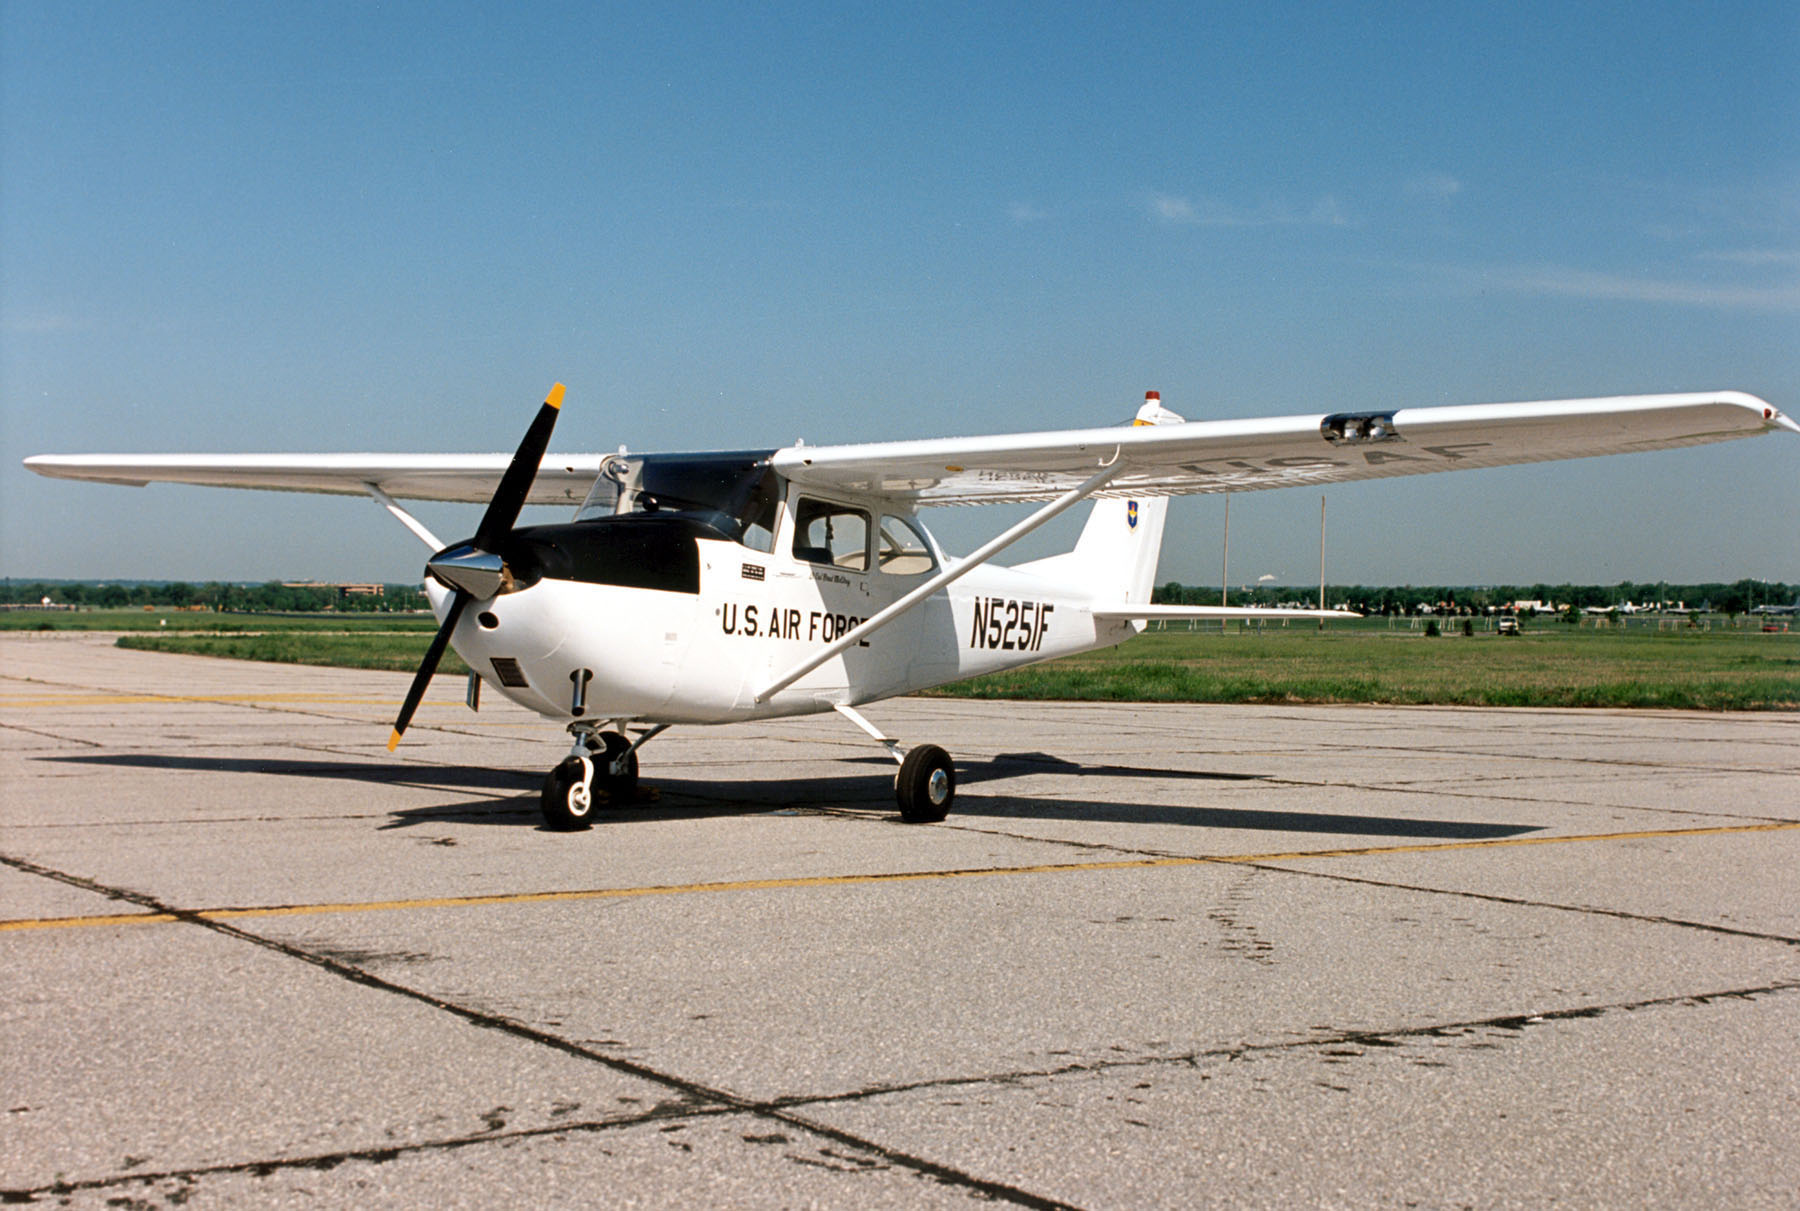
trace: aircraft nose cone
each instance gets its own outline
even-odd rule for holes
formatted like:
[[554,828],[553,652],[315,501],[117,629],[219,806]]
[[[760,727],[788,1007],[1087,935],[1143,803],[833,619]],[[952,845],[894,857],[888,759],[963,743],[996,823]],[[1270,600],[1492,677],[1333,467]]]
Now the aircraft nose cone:
[[499,591],[506,574],[501,555],[479,549],[470,542],[444,549],[427,561],[427,570],[441,581],[478,599],[490,597]]

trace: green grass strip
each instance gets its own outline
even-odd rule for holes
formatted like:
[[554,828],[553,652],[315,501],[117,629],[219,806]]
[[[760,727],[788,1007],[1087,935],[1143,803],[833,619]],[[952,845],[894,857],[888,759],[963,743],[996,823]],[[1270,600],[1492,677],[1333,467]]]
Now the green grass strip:
[[[278,633],[245,635],[177,634],[145,633],[120,635],[116,645],[122,648],[271,662],[408,672],[417,670],[431,641],[431,632],[358,634],[311,631],[287,631]],[[441,675],[463,675],[469,670],[454,651],[446,651],[438,669]]]
[[[928,692],[947,697],[1035,700],[1283,704],[1369,703],[1373,704],[1800,711],[1800,634],[1607,632],[1554,626],[1512,638],[1490,634],[1430,636],[1365,627],[1320,633],[1308,628],[1235,632],[1149,632],[1114,648],[947,685]],[[400,671],[416,669],[431,638],[429,619],[409,629],[349,633],[326,623],[255,634],[149,632],[120,636],[122,647],[244,659]],[[458,676],[467,668],[448,652],[441,671]]]

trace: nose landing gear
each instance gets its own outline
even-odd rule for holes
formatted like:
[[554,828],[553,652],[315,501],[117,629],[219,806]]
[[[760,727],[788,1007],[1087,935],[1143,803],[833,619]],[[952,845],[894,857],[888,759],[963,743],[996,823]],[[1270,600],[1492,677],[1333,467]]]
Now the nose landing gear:
[[542,813],[547,827],[559,831],[572,831],[588,827],[593,809],[594,763],[585,753],[567,758],[550,771],[545,779],[541,796]]
[[542,811],[547,828],[567,832],[589,827],[598,802],[621,802],[631,800],[639,783],[637,749],[668,726],[660,725],[643,732],[634,742],[617,730],[600,730],[606,724],[596,721],[579,721],[568,726],[575,740],[569,755],[546,775],[541,796]]

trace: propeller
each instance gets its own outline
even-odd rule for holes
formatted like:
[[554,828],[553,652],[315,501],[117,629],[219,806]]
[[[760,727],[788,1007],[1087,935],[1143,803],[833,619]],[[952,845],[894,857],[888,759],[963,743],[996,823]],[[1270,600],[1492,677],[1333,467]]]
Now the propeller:
[[498,590],[505,574],[498,549],[510,533],[524,505],[551,436],[565,392],[563,383],[555,383],[533,420],[501,480],[471,541],[448,548],[429,559],[427,567],[454,590],[452,600],[408,691],[388,741],[388,751],[393,752],[410,723],[468,602]]

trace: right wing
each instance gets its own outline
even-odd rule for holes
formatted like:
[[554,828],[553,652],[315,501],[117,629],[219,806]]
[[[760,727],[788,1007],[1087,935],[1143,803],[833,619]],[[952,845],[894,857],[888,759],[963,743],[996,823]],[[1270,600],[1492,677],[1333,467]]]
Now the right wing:
[[1099,468],[1123,463],[1123,468],[1096,496],[1121,497],[1248,491],[1689,446],[1753,436],[1779,429],[1800,432],[1800,426],[1754,395],[1726,392],[1437,407],[1164,424],[868,444],[784,448],[772,457],[777,470],[803,486],[882,495],[923,506],[1049,500],[1088,479]]

